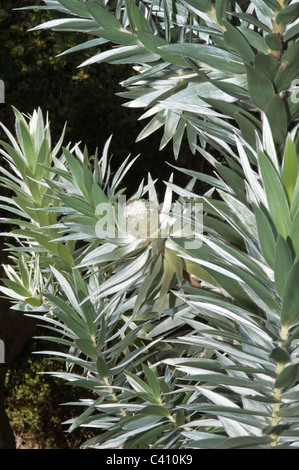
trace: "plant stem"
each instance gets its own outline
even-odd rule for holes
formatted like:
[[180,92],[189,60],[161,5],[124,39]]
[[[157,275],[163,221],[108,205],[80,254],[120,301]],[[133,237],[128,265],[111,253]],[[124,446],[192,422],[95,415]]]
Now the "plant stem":
[[[116,395],[115,394],[107,377],[104,377],[105,386],[106,385],[107,385],[109,393],[111,396],[114,402],[115,402],[119,404],[119,402]],[[120,408],[120,411],[123,417],[126,417],[126,413],[124,409],[122,408]]]
[[[276,19],[278,14],[281,10],[279,10],[275,12],[275,15],[273,21],[273,27],[272,32],[280,35],[281,37],[284,30],[284,25],[278,24]],[[284,10],[284,0],[277,0],[282,10],[283,8]]]
[[[278,412],[280,411],[281,403],[282,388],[274,388],[274,402],[272,408],[272,417],[271,426],[273,427],[278,426],[279,422],[279,417]],[[281,339],[282,340],[280,346],[285,349],[284,345],[288,338],[288,328],[282,325],[280,333]],[[278,444],[279,435],[275,431],[271,436],[273,440],[270,444],[270,447],[276,447]],[[286,363],[278,363],[276,371],[278,377],[284,369]]]
[[209,12],[209,14],[211,17],[219,27],[220,28],[221,28],[224,33],[226,31],[226,29],[223,25],[222,26],[219,22],[217,18],[216,11],[214,7],[212,7],[212,8]]

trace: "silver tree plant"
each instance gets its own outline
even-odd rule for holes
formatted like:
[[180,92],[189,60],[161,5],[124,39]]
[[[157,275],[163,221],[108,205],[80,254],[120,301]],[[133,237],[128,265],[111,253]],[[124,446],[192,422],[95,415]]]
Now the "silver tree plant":
[[[109,164],[109,138],[101,154],[91,155],[78,144],[63,147],[64,133],[56,145],[51,143],[50,123],[39,108],[29,117],[15,110],[15,135],[4,128],[8,142],[1,142],[1,153],[7,165],[1,168],[1,183],[15,195],[1,200],[8,214],[4,221],[11,224],[10,264],[4,267],[7,276],[0,291],[12,301],[12,307],[38,318],[50,333],[41,337],[54,347],[41,353],[65,362],[65,372],[52,372],[83,391],[77,418],[68,421],[69,431],[85,425],[99,431],[97,436],[82,445],[93,448],[162,449],[262,449],[299,447],[299,260],[298,96],[299,8],[298,1],[168,0],[130,1],[80,0],[44,0],[43,8],[59,12],[59,18],[40,25],[39,29],[72,30],[87,34],[87,40],[66,53],[94,47],[96,53],[81,66],[105,61],[114,64],[132,64],[135,73],[122,81],[127,106],[145,109],[140,119],[150,119],[137,139],[145,138],[163,126],[162,148],[172,140],[174,157],[178,157],[185,134],[195,158],[205,158],[213,169],[212,175],[174,167],[191,178],[185,188],[175,185],[172,178],[165,183],[165,194],[161,202],[150,174],[128,196],[122,182],[136,158],[127,157],[113,176]],[[194,188],[198,180],[210,188],[199,194]]]

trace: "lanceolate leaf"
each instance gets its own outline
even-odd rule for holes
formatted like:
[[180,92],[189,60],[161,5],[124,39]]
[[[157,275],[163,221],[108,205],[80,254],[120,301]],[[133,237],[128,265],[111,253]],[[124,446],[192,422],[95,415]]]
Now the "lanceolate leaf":
[[257,228],[259,236],[259,240],[261,247],[262,252],[270,266],[274,269],[275,261],[275,251],[276,247],[274,235],[273,230],[267,217],[263,211],[257,206],[254,206],[255,216],[256,218]]
[[78,0],[59,0],[59,3],[69,10],[71,12],[77,15],[81,16],[85,17],[84,16],[88,17],[90,16],[87,11],[85,5],[83,5],[81,4],[83,3]]
[[184,44],[180,45],[176,45],[162,46],[161,51],[177,53],[195,60],[208,66],[214,69],[234,73],[240,74],[244,72],[244,68],[238,56],[234,54],[216,47],[212,46],[207,47],[202,45],[194,44]]
[[274,385],[278,388],[290,387],[291,386],[296,382],[298,372],[298,368],[299,368],[298,364],[294,364],[286,367],[281,373],[278,377]]
[[247,64],[246,68],[248,80],[248,84],[251,98],[255,105],[261,110],[265,111],[268,105],[268,104],[275,95],[275,90],[273,85],[271,81],[265,73],[251,65]]
[[275,275],[275,282],[278,294],[283,298],[284,290],[287,278],[293,263],[292,255],[287,242],[283,237],[279,236],[277,242],[276,246],[275,265],[274,271]]
[[287,327],[291,325],[299,316],[299,312],[298,308],[299,302],[299,291],[298,287],[299,277],[299,260],[297,260],[292,267],[289,273],[287,278],[283,295],[283,298],[281,314],[281,319],[282,325]]
[[280,67],[275,77],[275,85],[279,92],[288,88],[296,77],[298,73],[298,66],[296,61],[296,57],[298,57],[299,47],[299,42],[297,41],[292,46],[291,44],[289,48],[282,58]]
[[298,235],[299,227],[299,212],[298,210],[291,224],[288,234],[288,239],[290,242],[296,256],[298,257],[299,251],[299,239]]
[[287,113],[285,104],[281,98],[277,95],[274,95],[271,99],[264,110],[270,124],[274,141],[281,145],[284,143],[286,137],[287,129]]
[[240,54],[244,62],[244,63],[248,63],[250,64],[253,60],[255,56],[253,51],[247,41],[239,30],[233,26],[227,21],[223,21],[223,25],[224,25],[230,37],[231,42],[234,46],[234,47]]
[[99,24],[102,27],[107,30],[113,29],[117,30],[121,30],[121,25],[117,18],[104,7],[100,6],[98,3],[91,0],[90,0],[86,2],[86,7],[93,17]]
[[298,166],[297,159],[296,150],[290,135],[288,135],[285,147],[283,159],[283,174],[282,179],[284,187],[288,197],[289,203],[291,205],[292,200],[296,184],[298,177]]
[[278,233],[284,237],[286,237],[291,223],[290,212],[286,194],[281,182],[280,178],[269,159],[260,151],[258,151],[258,156],[263,182],[265,189],[270,213],[276,229]]
[[158,315],[159,319],[162,313],[166,298],[168,292],[172,286],[173,277],[175,272],[174,268],[170,263],[166,257],[164,260],[164,269],[163,280],[159,295],[158,308]]
[[286,25],[284,24],[290,23],[298,19],[299,11],[299,7],[298,3],[294,3],[292,4],[287,6],[278,13],[276,20],[278,24],[279,24]]

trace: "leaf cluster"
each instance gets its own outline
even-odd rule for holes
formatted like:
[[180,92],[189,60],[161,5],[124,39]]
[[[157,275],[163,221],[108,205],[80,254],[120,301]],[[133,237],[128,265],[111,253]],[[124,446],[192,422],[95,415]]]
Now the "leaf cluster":
[[298,54],[298,8],[295,2],[276,1],[270,2],[250,1],[241,3],[229,0],[203,1],[196,0],[177,2],[153,0],[135,3],[122,0],[115,3],[90,0],[81,5],[80,1],[57,1],[42,7],[57,10],[66,16],[43,23],[32,29],[52,29],[56,31],[75,30],[95,38],[65,51],[66,54],[92,48],[100,50],[81,64],[83,68],[96,63],[129,64],[134,67],[136,74],[121,82],[126,91],[118,94],[128,100],[126,106],[145,110],[139,120],[151,118],[138,136],[137,141],[147,137],[159,129],[164,128],[160,150],[172,140],[174,157],[178,158],[183,137],[186,133],[191,151],[195,153],[198,145],[202,146],[212,143],[221,149],[226,145],[233,145],[232,133],[241,131],[252,146],[255,131],[260,132],[260,112],[265,113],[270,123],[275,142],[282,150],[288,127],[298,116],[298,100],[294,99],[293,85],[298,75],[298,66],[296,58]]
[[[82,425],[99,429],[99,435],[85,444],[94,448],[193,448],[208,449],[298,448],[298,304],[299,249],[298,240],[299,203],[297,102],[289,91],[298,71],[296,53],[298,46],[297,2],[276,0],[247,2],[192,0],[178,2],[117,2],[58,0],[45,3],[45,7],[69,15],[39,26],[59,30],[73,29],[96,36],[79,46],[79,50],[112,42],[117,45],[96,54],[85,66],[97,62],[137,64],[137,75],[123,82],[132,105],[146,108],[146,117],[153,116],[142,136],[164,126],[163,145],[172,139],[177,157],[185,129],[191,147],[213,166],[214,176],[175,167],[190,178],[186,187],[175,184],[171,176],[161,202],[150,174],[142,181],[128,201],[122,202],[125,195],[123,179],[135,161],[129,155],[112,175],[108,157],[110,140],[106,144],[100,157],[81,150],[79,145],[63,147],[61,139],[53,149],[48,123],[39,110],[27,118],[16,110],[15,136],[5,129],[11,143],[1,143],[1,152],[11,169],[2,171],[1,183],[15,192],[15,198],[5,200],[5,209],[15,215],[3,220],[19,227],[11,232],[19,247],[8,246],[15,265],[6,267],[7,280],[2,292],[31,315],[36,315],[53,333],[45,338],[65,347],[65,351],[43,351],[66,364],[66,371],[58,375],[70,384],[91,390],[94,398],[78,401],[83,413],[69,423],[71,431]],[[149,203],[159,207],[156,230],[147,232]],[[143,227],[142,235],[120,217],[124,208],[129,218]],[[198,180],[211,187],[200,196],[195,189]],[[192,236],[177,230],[176,220],[192,229]],[[201,216],[186,209],[201,206]],[[222,164],[215,158],[214,151],[221,151]],[[173,207],[179,208],[174,218],[169,216]]]

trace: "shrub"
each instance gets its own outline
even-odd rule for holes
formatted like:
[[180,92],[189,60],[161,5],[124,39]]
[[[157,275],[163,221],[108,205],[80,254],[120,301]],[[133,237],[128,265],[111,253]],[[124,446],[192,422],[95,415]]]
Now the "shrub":
[[[174,152],[177,157],[185,129],[193,152],[199,152],[214,168],[214,176],[176,168],[192,177],[186,187],[177,186],[170,177],[161,202],[150,174],[125,201],[122,180],[135,161],[128,156],[114,175],[109,171],[109,139],[100,158],[77,146],[61,149],[62,139],[52,148],[49,125],[39,110],[27,118],[16,110],[16,137],[8,134],[12,145],[2,143],[2,154],[10,164],[11,172],[3,170],[2,183],[14,191],[17,197],[4,201],[13,218],[5,220],[18,227],[10,233],[18,245],[8,247],[14,264],[6,267],[8,280],[2,291],[20,308],[40,318],[54,335],[45,339],[65,346],[65,352],[45,351],[51,356],[66,362],[66,372],[55,374],[72,384],[93,391],[93,398],[77,403],[85,410],[70,423],[70,431],[84,425],[98,429],[100,434],[83,445],[98,448],[298,448],[298,252],[298,141],[296,121],[299,109],[292,87],[297,76],[298,3],[286,1],[248,2],[194,0],[173,2],[111,3],[58,0],[50,6],[73,16],[42,24],[40,28],[73,29],[95,35],[95,41],[81,44],[80,49],[112,41],[117,44],[108,51],[98,53],[84,65],[102,61],[138,64],[137,75],[123,82],[132,105],[147,107],[146,117],[154,115],[140,137],[145,137],[164,125],[161,147],[172,139]],[[193,189],[197,180],[210,184],[210,189],[200,195]]]

